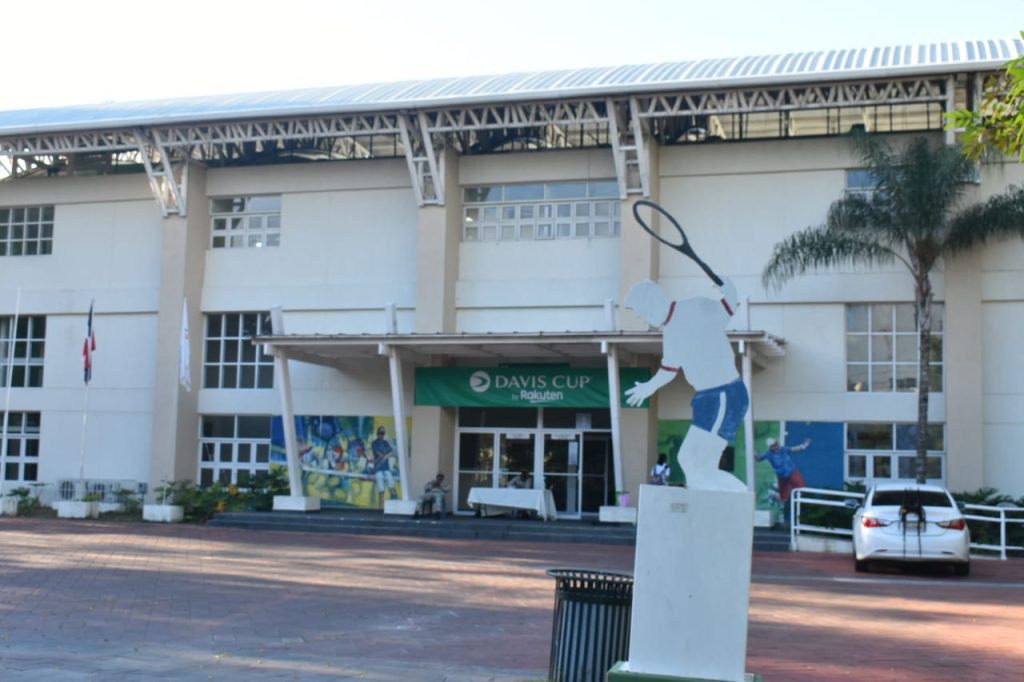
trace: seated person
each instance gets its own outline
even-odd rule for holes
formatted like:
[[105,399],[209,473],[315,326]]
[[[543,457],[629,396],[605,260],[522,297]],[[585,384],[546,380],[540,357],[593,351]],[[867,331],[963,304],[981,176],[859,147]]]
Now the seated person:
[[507,488],[526,489],[533,487],[532,477],[528,470],[523,470],[507,482]]
[[[532,477],[529,471],[524,469],[506,483],[508,488],[517,489],[529,489],[533,488],[533,484]],[[520,518],[531,518],[536,514],[531,510],[519,510],[513,515]]]
[[445,477],[443,473],[438,473],[435,479],[428,482],[424,487],[424,491],[418,499],[415,516],[419,516],[427,513],[428,507],[438,517],[444,516],[445,510],[445,503],[446,495],[449,490],[449,486],[445,481]]

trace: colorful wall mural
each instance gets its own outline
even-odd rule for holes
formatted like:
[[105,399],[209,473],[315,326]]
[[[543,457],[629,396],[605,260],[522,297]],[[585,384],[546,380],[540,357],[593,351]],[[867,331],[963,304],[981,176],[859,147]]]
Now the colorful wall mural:
[[[340,506],[380,509],[386,499],[399,499],[401,494],[399,461],[393,417],[349,416],[307,416],[295,416],[295,426],[304,495],[320,498],[323,507]],[[276,415],[272,422],[271,464],[286,466],[285,443],[282,418]],[[406,433],[411,433],[411,419],[407,419]]]
[[[843,424],[838,422],[754,421],[754,445],[757,453],[764,453],[768,448],[767,439],[773,438],[787,445],[797,445],[811,438],[811,445],[805,450],[792,454],[793,461],[801,472],[808,487],[842,489],[844,478],[843,461],[844,455]],[[685,484],[685,476],[680,468],[675,456],[691,424],[690,420],[658,420],[658,452],[667,454],[672,470],[670,483]],[[754,472],[757,509],[782,511],[777,474],[767,460],[754,463]],[[741,424],[733,443],[727,447],[720,463],[721,468],[731,472],[746,483],[745,424]]]

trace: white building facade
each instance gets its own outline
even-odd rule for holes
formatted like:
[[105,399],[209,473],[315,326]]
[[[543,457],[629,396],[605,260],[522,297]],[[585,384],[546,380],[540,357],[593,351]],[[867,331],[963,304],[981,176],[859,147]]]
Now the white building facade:
[[[772,504],[772,469],[748,460],[770,437],[815,443],[799,460],[809,484],[839,488],[845,481],[912,480],[917,358],[911,278],[900,266],[816,272],[796,279],[778,292],[764,290],[759,277],[774,244],[794,231],[823,221],[829,205],[846,191],[870,191],[846,132],[857,126],[899,142],[917,134],[950,142],[942,114],[971,102],[981,77],[1024,50],[1020,40],[822,53],[388,86],[0,113],[0,326],[6,423],[2,472],[4,489],[39,483],[50,500],[78,479],[158,485],[178,479],[239,484],[286,456],[284,418],[292,419],[305,492],[331,504],[374,507],[442,471],[454,482],[455,510],[466,512],[469,487],[498,486],[523,468],[554,492],[561,515],[593,514],[622,491],[635,493],[660,451],[671,451],[689,425],[691,389],[679,379],[643,408],[627,408],[614,396],[659,365],[658,336],[620,303],[633,283],[652,278],[676,298],[712,293],[708,279],[691,261],[653,241],[632,218],[636,199],[654,198],[680,221],[703,259],[734,281],[745,300],[730,332],[753,397],[752,415],[722,464],[757,486],[761,507]],[[994,243],[943,264],[933,275],[939,311],[930,413],[933,430],[929,475],[957,492],[985,487],[1024,496],[1024,241]],[[985,161],[967,199],[981,201],[1024,179],[1019,163]],[[83,384],[82,344],[91,303],[96,341],[92,382]],[[179,382],[183,306],[187,300],[191,391]],[[290,369],[290,391],[282,385],[281,364]]]

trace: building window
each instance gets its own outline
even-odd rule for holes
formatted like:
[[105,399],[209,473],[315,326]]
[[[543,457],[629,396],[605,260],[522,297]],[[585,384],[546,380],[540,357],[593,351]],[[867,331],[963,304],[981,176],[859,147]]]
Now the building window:
[[211,199],[211,248],[258,248],[279,246],[281,225],[281,196],[252,196],[215,199]]
[[878,179],[873,171],[866,169],[852,169],[846,171],[846,191],[847,195],[858,194],[864,196],[865,200],[870,200],[878,184]]
[[[860,304],[846,306],[846,342],[847,390],[854,392],[915,392],[918,386],[918,340],[914,304]],[[932,304],[932,344],[930,362],[930,390],[934,393],[943,392],[943,349],[944,305]]]
[[38,480],[38,470],[41,415],[37,412],[12,412],[5,414],[0,411],[0,421],[6,417],[6,447],[4,461],[4,480],[19,482],[34,482]]
[[464,188],[463,203],[463,240],[468,242],[483,241],[525,241],[529,240],[611,238],[619,235],[621,224],[618,186],[615,180],[586,181],[474,186]]
[[46,321],[45,316],[22,316],[17,318],[17,325],[14,317],[0,317],[0,386],[7,387],[9,378],[11,387],[42,387],[43,380]]
[[199,484],[205,486],[218,482],[225,485],[234,484],[245,488],[257,472],[269,470],[271,443],[271,416],[203,415],[201,419],[200,434]]
[[[913,481],[916,477],[915,459],[917,423],[847,423],[846,428],[846,480],[877,482],[900,480]],[[926,468],[926,476],[931,481],[943,482],[945,477],[944,424],[930,424]]]
[[54,206],[36,206],[32,207],[0,208],[0,256],[46,255],[52,253]]
[[223,313],[206,315],[204,373],[204,388],[244,389],[263,388],[273,388],[273,358],[263,352],[263,347],[255,345],[250,341],[253,337],[272,333],[269,313]]

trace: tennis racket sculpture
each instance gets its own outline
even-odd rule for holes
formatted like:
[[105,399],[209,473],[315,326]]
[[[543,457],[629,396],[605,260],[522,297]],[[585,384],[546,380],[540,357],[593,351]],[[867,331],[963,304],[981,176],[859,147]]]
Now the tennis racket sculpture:
[[[684,230],[677,220],[661,206],[655,202],[648,200],[642,199],[635,202],[632,209],[634,217],[641,227],[656,240],[678,251],[693,260],[708,276],[718,287],[723,286],[723,281],[696,253],[691,246]],[[640,216],[639,206],[647,206],[667,218],[675,228],[677,235],[669,234],[670,238],[666,238],[661,235]]]

